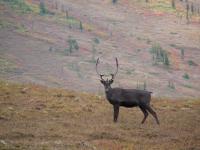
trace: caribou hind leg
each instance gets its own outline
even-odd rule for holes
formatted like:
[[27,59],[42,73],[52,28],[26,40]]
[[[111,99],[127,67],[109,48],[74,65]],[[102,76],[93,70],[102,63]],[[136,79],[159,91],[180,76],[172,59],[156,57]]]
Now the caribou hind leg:
[[153,114],[152,115],[155,119],[158,125],[159,123],[160,125],[156,112],[148,105],[146,105],[146,109],[150,112],[149,113]]
[[141,123],[142,124],[143,124],[148,116],[148,113],[144,107],[140,106],[140,108],[144,115],[144,117]]

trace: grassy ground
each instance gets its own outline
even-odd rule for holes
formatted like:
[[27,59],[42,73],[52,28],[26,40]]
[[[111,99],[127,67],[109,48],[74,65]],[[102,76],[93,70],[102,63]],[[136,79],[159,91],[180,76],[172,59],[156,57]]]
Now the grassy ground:
[[121,109],[118,123],[112,123],[112,107],[102,96],[92,95],[85,93],[77,93],[72,91],[68,91],[60,89],[52,89],[36,85],[21,85],[0,81],[0,149],[8,150],[13,149],[21,150],[22,149],[44,150],[59,149],[85,149],[120,150],[122,149],[126,150],[139,149],[145,150],[154,149],[174,149],[183,150],[194,149],[196,150],[200,149],[200,128],[199,124],[200,120],[200,100],[179,100],[153,99],[151,103],[158,114],[161,124],[158,126],[151,115],[149,117],[144,125],[139,124],[143,116],[138,108],[132,109]]

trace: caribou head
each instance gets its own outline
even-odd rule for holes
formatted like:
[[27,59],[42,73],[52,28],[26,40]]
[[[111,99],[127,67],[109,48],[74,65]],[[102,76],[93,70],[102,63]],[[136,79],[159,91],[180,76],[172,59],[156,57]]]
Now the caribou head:
[[[116,64],[116,71],[115,72],[108,75],[102,74],[100,74],[98,70],[99,59],[98,57],[96,64],[96,71],[99,76],[100,76],[100,82],[104,85],[105,91],[109,91],[111,89],[111,85],[114,81],[114,79],[118,71],[118,60],[119,59],[115,58]],[[111,76],[111,79],[104,79],[104,77],[108,77],[106,76]]]

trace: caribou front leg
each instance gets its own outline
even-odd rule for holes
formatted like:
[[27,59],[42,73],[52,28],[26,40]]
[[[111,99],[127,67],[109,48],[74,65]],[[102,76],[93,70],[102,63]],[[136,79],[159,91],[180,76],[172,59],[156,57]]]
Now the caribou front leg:
[[114,114],[113,115],[113,121],[116,122],[117,122],[119,111],[119,105],[113,105]]

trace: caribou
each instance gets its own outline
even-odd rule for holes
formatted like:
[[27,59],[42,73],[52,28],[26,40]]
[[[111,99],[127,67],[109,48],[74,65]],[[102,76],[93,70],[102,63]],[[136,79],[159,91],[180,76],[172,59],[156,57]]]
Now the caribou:
[[105,89],[105,92],[106,98],[109,102],[109,103],[113,105],[113,121],[116,122],[117,122],[118,118],[119,110],[121,106],[126,108],[139,107],[142,112],[143,112],[144,116],[143,121],[142,119],[141,124],[143,124],[148,116],[149,112],[155,119],[157,124],[159,124],[159,121],[156,113],[152,108],[150,105],[151,97],[151,92],[145,90],[133,89],[127,89],[116,87],[117,88],[112,88],[111,85],[114,81],[115,77],[118,72],[118,66],[119,66],[117,57],[116,59],[115,57],[116,65],[116,70],[114,73],[110,74],[111,78],[112,79],[103,79],[108,75],[102,74],[100,74],[98,70],[99,58],[98,58],[96,62],[96,71],[100,78],[100,82],[102,83]]

